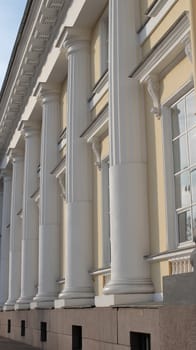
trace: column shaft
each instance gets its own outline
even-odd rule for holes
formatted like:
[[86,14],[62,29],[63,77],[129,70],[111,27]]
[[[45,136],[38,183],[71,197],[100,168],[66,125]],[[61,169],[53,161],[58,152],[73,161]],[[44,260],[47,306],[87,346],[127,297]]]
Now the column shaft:
[[8,287],[9,265],[9,241],[10,227],[9,229],[10,221],[10,215],[11,193],[11,175],[9,171],[4,171],[2,172],[3,180],[3,203],[2,214],[1,237],[1,247],[0,270],[0,307],[1,309],[8,298]]
[[136,1],[124,0],[110,0],[109,5],[109,124],[110,146],[110,202],[111,244],[111,281],[104,287],[104,294],[130,294],[151,293],[153,289],[150,279],[150,273],[148,264],[144,261],[144,257],[149,251],[148,213],[147,210],[147,175],[145,129],[145,120],[143,108],[143,97],[138,83],[132,79],[128,78],[129,72],[136,66],[138,59],[137,49],[136,24]]
[[55,302],[56,307],[83,305],[92,305],[93,301],[93,291],[91,278],[88,271],[92,269],[92,169],[91,150],[84,140],[80,139],[81,134],[89,124],[90,119],[87,102],[89,94],[90,80],[90,62],[89,41],[76,38],[72,38],[66,42],[68,53],[68,115],[67,138],[67,151],[66,188],[67,210],[67,229],[66,252],[66,272],[65,279],[66,283],[64,291],[60,295],[61,300]]
[[12,186],[11,203],[11,212],[10,235],[10,239],[9,262],[9,288],[8,299],[5,304],[4,307],[5,310],[9,310],[13,309],[16,301],[20,295],[21,281],[21,249],[22,227],[22,223],[20,215],[18,215],[22,208],[23,187],[24,167],[24,160],[21,152],[18,152],[14,149],[11,154],[13,166]]
[[11,193],[11,176],[8,171],[3,174],[3,207],[2,212],[1,245],[1,252],[0,275],[0,307],[2,307],[8,298],[8,286],[9,266],[9,250],[10,228],[9,229],[10,222],[10,215]]
[[32,308],[41,307],[52,307],[54,298],[58,295],[58,286],[57,281],[59,278],[59,200],[59,190],[56,178],[51,173],[58,163],[59,159],[59,154],[57,144],[60,131],[60,109],[59,88],[44,83],[42,86],[41,92],[43,108],[42,121],[41,147],[40,178],[40,214],[39,237],[39,263],[38,286],[38,293],[34,299],[35,301],[31,306]]
[[36,294],[38,281],[38,242],[39,220],[39,215],[38,208],[31,196],[38,188],[38,178],[37,171],[40,160],[40,133],[39,126],[29,122],[23,122],[23,131],[25,139],[24,185],[23,204],[23,225],[22,246],[21,269],[21,295],[15,307],[17,309],[25,309],[30,307],[30,303]]

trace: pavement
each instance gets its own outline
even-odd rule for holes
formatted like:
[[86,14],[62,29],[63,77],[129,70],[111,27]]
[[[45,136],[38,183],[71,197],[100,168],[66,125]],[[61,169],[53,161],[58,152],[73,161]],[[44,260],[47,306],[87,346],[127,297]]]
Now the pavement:
[[38,350],[38,348],[33,347],[29,345],[18,342],[16,342],[12,340],[6,338],[0,337],[0,350]]

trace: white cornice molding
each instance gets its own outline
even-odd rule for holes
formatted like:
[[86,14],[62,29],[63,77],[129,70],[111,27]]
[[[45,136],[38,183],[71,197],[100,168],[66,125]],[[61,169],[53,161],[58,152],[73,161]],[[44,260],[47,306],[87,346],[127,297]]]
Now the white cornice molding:
[[151,6],[149,10],[147,10],[146,15],[149,17],[156,17],[160,12],[166,4],[167,2],[168,4],[168,0],[160,0],[156,1],[154,5]]
[[187,36],[189,37],[186,37],[184,41],[185,49],[185,53],[191,63],[192,63],[192,48],[190,35]]
[[130,77],[138,79],[141,83],[145,82],[150,74],[158,74],[166,68],[178,55],[184,51],[185,46],[184,42],[185,38],[187,38],[190,33],[190,22],[189,17],[187,12],[184,12],[183,14],[173,26],[155,46],[148,55],[138,66],[131,74]]
[[67,142],[67,128],[65,128],[61,134],[58,141],[58,149],[60,153],[65,146],[66,146]]
[[66,198],[65,181],[66,163],[66,156],[64,156],[60,161],[53,171],[50,173],[55,176],[58,181],[60,188],[61,194],[60,194],[65,200]]
[[139,30],[138,35],[139,44],[142,45],[144,42],[150,35],[161,21],[175,4],[178,0],[159,0],[156,5],[152,7],[151,11],[147,12],[147,16],[150,17],[151,17],[149,21]]
[[90,110],[92,111],[93,109],[107,92],[108,92],[109,87],[108,76],[108,70],[100,79],[97,83],[93,89],[91,93],[91,95],[88,100]]
[[[59,27],[62,21],[62,14],[66,12],[72,0],[43,0],[34,2],[33,1],[33,6],[27,18],[27,23],[24,29],[24,34],[19,41],[15,59],[4,90],[1,101],[0,124],[0,148],[4,152],[9,143],[13,132],[21,116],[24,106],[25,101],[27,101],[31,93],[37,76],[38,76],[40,64],[43,63],[44,55],[47,55],[48,49],[52,44],[51,40],[56,36]],[[8,119],[12,123],[7,123]]]
[[92,150],[95,156],[95,164],[98,168],[100,171],[101,167],[101,140],[108,130],[108,104],[100,114],[84,132],[81,136],[82,137],[86,140],[86,142],[92,145]]

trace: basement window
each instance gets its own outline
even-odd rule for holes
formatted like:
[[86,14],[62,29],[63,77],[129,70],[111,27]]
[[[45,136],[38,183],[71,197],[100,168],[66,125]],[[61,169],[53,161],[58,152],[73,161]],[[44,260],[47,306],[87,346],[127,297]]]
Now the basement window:
[[146,333],[134,332],[130,332],[130,346],[131,350],[149,350],[151,349],[150,340],[150,334]]
[[25,335],[25,320],[21,320],[21,337],[24,337]]
[[41,329],[40,337],[40,341],[42,342],[46,342],[47,340],[47,322],[41,322],[40,325],[40,331]]
[[72,325],[72,350],[82,350],[82,327],[77,325]]
[[11,321],[12,320],[8,319],[7,328],[7,332],[10,333],[11,333]]

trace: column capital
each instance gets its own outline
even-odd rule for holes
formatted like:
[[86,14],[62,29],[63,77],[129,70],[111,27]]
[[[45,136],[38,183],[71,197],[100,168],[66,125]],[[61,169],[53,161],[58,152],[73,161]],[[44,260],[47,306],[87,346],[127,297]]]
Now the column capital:
[[59,99],[61,89],[60,84],[46,83],[48,82],[44,83],[40,82],[36,90],[35,95],[37,95],[40,100],[41,100],[43,104],[49,102],[53,100]]
[[90,34],[89,30],[82,29],[76,28],[68,28],[66,32],[65,39],[63,45],[63,46],[67,51],[67,53],[68,55],[76,51],[78,51],[85,47],[88,47],[90,42]]
[[4,181],[10,179],[11,182],[11,178],[12,174],[11,169],[2,169],[0,173],[0,177],[4,179]]
[[20,122],[19,129],[20,130],[22,135],[26,138],[30,137],[34,135],[37,135],[40,131],[40,125],[39,123],[35,121],[24,120]]
[[8,156],[12,162],[13,163],[19,162],[23,160],[24,158],[24,153],[22,149],[18,148],[9,148],[8,152]]

